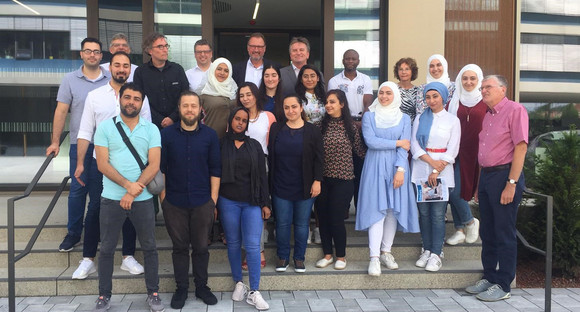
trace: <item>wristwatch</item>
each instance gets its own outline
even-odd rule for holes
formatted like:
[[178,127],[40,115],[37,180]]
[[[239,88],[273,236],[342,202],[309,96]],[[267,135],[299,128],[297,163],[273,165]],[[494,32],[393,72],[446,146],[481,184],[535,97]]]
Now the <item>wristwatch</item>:
[[440,172],[436,169],[434,169],[433,168],[432,173],[438,174]]
[[517,181],[513,179],[508,179],[508,183],[512,184],[513,185],[517,184],[518,181]]

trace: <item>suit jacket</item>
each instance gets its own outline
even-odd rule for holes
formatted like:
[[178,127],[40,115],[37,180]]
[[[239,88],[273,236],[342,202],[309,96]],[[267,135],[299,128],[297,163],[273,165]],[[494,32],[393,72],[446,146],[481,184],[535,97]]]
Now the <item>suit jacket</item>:
[[295,93],[295,87],[297,79],[296,75],[293,69],[292,65],[289,65],[280,69],[281,78],[282,82],[282,93],[283,97]]
[[[232,69],[233,71],[232,78],[236,83],[238,86],[242,83],[245,82],[245,78],[248,59],[244,61],[235,64]],[[263,62],[264,68],[269,66],[270,65],[278,66],[279,68],[279,64],[270,60],[263,58]]]

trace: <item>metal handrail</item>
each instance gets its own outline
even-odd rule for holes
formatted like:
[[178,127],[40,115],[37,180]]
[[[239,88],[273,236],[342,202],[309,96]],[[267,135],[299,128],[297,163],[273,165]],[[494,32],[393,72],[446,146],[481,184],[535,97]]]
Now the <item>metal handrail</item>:
[[527,249],[538,254],[545,256],[545,312],[551,312],[551,298],[552,276],[552,251],[553,229],[553,196],[542,194],[530,191],[529,189],[525,188],[524,193],[535,196],[546,198],[547,203],[546,210],[546,249],[545,251],[531,245],[529,243],[517,229],[516,234],[518,238]]
[[[65,188],[70,176],[65,177],[62,181],[35,230],[26,247],[21,253],[15,255],[15,208],[14,203],[19,200],[28,197],[41,178],[50,163],[55,156],[54,152],[48,155],[38,171],[23,193],[7,200],[7,225],[8,247],[8,299],[10,312],[15,312],[16,308],[15,299],[15,263],[30,253],[39,236],[55,206],[58,199]],[[67,131],[60,136],[59,147],[69,132]]]

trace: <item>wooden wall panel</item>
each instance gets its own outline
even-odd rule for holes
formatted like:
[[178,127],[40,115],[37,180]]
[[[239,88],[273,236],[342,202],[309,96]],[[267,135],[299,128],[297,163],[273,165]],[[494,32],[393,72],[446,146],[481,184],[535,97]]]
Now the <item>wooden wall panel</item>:
[[484,75],[493,74],[499,74],[505,76],[509,82],[508,97],[513,98],[514,94],[515,64],[515,48],[516,40],[515,36],[516,10],[515,0],[446,0],[445,35],[445,56],[449,64],[449,72],[451,80],[454,81],[458,73],[465,64],[474,63],[482,68]]

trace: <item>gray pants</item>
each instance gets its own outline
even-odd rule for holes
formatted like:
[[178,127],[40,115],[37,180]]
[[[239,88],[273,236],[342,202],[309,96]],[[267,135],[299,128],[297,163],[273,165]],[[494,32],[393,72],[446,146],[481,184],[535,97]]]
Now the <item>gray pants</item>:
[[110,297],[112,293],[112,281],[114,254],[118,241],[119,236],[124,222],[127,217],[132,221],[144,255],[145,282],[148,295],[158,291],[159,278],[158,275],[158,255],[156,247],[155,234],[155,213],[152,199],[132,202],[131,210],[124,210],[120,205],[120,201],[113,200],[101,197],[100,218],[100,231],[101,243],[98,266],[99,288],[99,295]]

